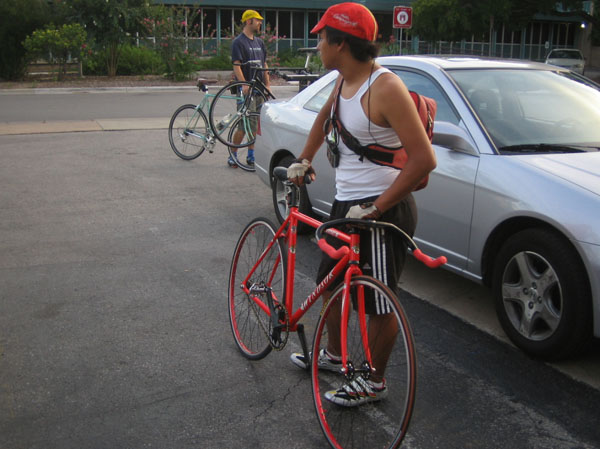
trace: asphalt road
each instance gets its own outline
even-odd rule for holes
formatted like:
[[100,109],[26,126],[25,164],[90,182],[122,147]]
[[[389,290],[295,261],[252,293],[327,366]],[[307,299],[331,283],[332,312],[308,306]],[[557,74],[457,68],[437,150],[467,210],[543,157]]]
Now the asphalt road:
[[[249,220],[259,215],[274,219],[269,191],[254,175],[227,168],[223,146],[193,162],[178,160],[169,148],[165,130],[6,135],[0,137],[0,228],[0,448],[317,448],[326,446],[312,408],[309,377],[288,362],[289,353],[299,348],[294,335],[286,348],[258,362],[247,361],[236,350],[228,324],[226,290],[230,258],[239,233]],[[419,381],[416,412],[403,447],[414,449],[449,448],[600,448],[598,417],[599,391],[558,371],[555,367],[530,359],[501,340],[406,292],[401,299],[413,326],[419,359]],[[298,265],[298,296],[310,290],[319,252],[308,236],[303,238]],[[310,330],[315,320],[313,313],[306,321]]]

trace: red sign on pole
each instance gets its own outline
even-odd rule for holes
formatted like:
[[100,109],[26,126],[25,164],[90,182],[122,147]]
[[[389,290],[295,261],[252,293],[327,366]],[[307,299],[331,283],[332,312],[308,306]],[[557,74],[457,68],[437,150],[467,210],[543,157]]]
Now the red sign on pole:
[[408,29],[412,28],[412,7],[396,6],[395,5],[393,15],[393,28]]

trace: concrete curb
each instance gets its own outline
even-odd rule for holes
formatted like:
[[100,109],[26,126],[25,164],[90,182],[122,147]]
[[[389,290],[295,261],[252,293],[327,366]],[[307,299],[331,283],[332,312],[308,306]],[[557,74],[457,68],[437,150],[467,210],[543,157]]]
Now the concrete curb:
[[[147,92],[170,91],[172,92],[198,90],[197,86],[140,86],[138,87],[83,87],[79,88],[75,87],[71,88],[28,88],[6,89],[0,89],[0,95],[54,94],[91,93],[136,93]],[[298,92],[298,82],[290,82],[286,85],[278,86],[272,86],[271,90],[276,94],[283,91],[287,92],[291,91]],[[225,84],[208,86],[210,91],[215,92],[222,88]]]

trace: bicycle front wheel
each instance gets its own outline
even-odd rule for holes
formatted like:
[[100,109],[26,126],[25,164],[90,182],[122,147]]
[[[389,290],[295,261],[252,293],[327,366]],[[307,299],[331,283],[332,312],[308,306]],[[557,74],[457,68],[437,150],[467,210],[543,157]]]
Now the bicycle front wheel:
[[[214,97],[209,110],[209,123],[217,139],[226,146],[234,148],[240,148],[253,145],[256,139],[260,109],[266,100],[265,94],[249,82],[241,81],[231,83],[222,88]],[[244,87],[247,87],[247,95],[243,94]],[[232,128],[236,131],[231,133]]]
[[[270,315],[268,301],[272,300],[265,288],[270,288],[273,297],[280,305],[284,303],[284,292],[287,263],[285,246],[281,239],[273,241],[277,229],[270,221],[264,218],[257,218],[250,222],[243,231],[237,243],[231,265],[228,296],[228,302],[230,322],[235,341],[239,349],[245,357],[255,360],[263,358],[268,355],[272,348],[270,341]],[[272,241],[272,246],[266,251]],[[259,264],[259,259],[264,255]]]
[[[412,334],[405,314],[396,297],[387,286],[370,276],[357,276],[352,279],[350,293],[352,304],[350,308],[346,339],[347,345],[348,372],[332,371],[331,364],[319,366],[319,356],[312,357],[311,368],[313,396],[317,415],[323,432],[333,448],[398,448],[406,434],[414,404],[416,385],[416,358]],[[333,354],[341,354],[339,335],[343,284],[333,294],[320,317],[315,335],[312,354],[317,356],[323,348]],[[386,314],[372,315],[363,312],[361,317],[359,303],[364,300],[387,305]],[[382,390],[371,389],[372,382],[380,382],[382,376],[384,380]]]
[[209,145],[208,126],[208,122],[204,113],[200,110],[198,110],[196,105],[188,104],[182,106],[177,109],[170,120],[169,129],[169,140],[171,147],[177,156],[185,160],[192,160],[200,156]]
[[[228,150],[230,155],[236,164],[242,169],[249,172],[253,172],[255,171],[253,150],[245,146],[237,148],[228,146]],[[235,138],[235,133],[238,133],[240,128],[243,128],[245,121],[243,117],[238,117],[235,124],[234,122],[229,130],[228,141],[233,141]],[[258,121],[260,113],[256,112],[253,112],[248,116],[250,120],[245,123],[253,123]],[[242,140],[239,144],[244,144],[244,142],[252,133],[241,133]]]

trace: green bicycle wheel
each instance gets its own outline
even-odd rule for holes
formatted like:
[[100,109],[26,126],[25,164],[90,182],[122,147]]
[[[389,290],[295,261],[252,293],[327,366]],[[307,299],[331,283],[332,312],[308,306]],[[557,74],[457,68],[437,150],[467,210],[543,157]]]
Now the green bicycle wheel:
[[204,113],[200,110],[198,110],[196,105],[188,104],[180,107],[176,110],[171,119],[169,125],[169,141],[172,149],[177,156],[185,160],[193,160],[200,156],[209,145],[208,122]]
[[[221,89],[214,97],[209,110],[209,123],[217,139],[226,146],[232,148],[240,148],[252,146],[256,139],[256,133],[258,129],[259,113],[263,103],[267,100],[266,95],[259,89],[249,82],[233,82]],[[247,94],[243,94],[244,86],[247,86]]]

